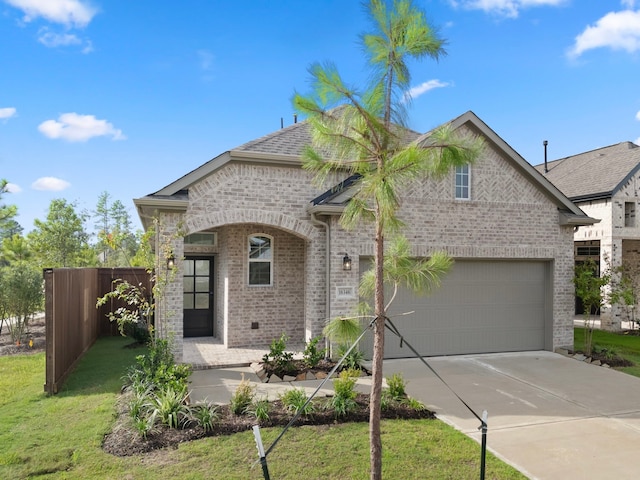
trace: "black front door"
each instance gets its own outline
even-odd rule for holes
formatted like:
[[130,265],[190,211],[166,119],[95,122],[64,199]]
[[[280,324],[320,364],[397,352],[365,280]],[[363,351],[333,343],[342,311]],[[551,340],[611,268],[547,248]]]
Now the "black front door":
[[183,337],[214,336],[213,319],[214,298],[213,291],[213,269],[214,263],[212,257],[188,257],[184,260],[183,279],[184,305],[183,322]]

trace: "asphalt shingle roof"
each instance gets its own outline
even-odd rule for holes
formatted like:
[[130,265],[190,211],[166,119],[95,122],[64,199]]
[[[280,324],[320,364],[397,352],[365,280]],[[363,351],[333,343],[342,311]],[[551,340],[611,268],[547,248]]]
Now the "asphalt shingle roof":
[[573,200],[609,196],[615,191],[640,164],[640,147],[631,142],[622,142],[617,144],[568,157],[548,162],[548,172],[544,173],[544,164],[534,167],[568,197]]
[[299,156],[305,146],[310,144],[311,138],[310,126],[308,122],[303,122],[297,123],[243,144],[233,149],[236,151],[242,151],[274,154]]
[[[311,127],[309,121],[302,121],[241,145],[233,149],[235,151],[241,151],[271,154],[300,156],[304,147],[311,144]],[[415,140],[420,137],[419,133],[412,130],[401,127],[397,127],[404,141],[408,143]]]

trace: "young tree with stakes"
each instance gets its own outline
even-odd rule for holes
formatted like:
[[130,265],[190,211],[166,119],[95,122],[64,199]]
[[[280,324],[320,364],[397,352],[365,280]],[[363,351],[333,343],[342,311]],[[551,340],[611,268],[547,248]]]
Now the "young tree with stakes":
[[[371,84],[361,92],[344,83],[333,64],[313,64],[309,70],[312,78],[313,92],[306,96],[296,94],[293,101],[295,109],[307,116],[312,132],[312,144],[303,152],[304,168],[316,173],[316,181],[321,185],[332,172],[346,172],[359,176],[359,187],[341,217],[341,224],[348,229],[363,221],[373,222],[375,251],[373,272],[369,274],[374,292],[374,303],[372,385],[370,399],[370,479],[381,479],[382,465],[382,448],[380,428],[385,322],[387,318],[383,284],[387,279],[394,285],[404,284],[418,291],[437,285],[439,279],[451,262],[445,254],[434,255],[427,261],[412,261],[407,243],[400,235],[403,224],[398,215],[400,204],[400,190],[410,181],[424,177],[441,178],[455,167],[473,162],[480,153],[483,143],[471,137],[458,135],[448,126],[436,129],[424,144],[408,143],[403,137],[407,93],[410,83],[408,60],[429,57],[437,60],[445,54],[444,41],[428,23],[423,13],[408,0],[395,0],[391,6],[382,0],[370,0],[367,6],[375,31],[362,36],[364,51],[373,72]],[[385,259],[385,239],[388,235],[394,254]],[[328,159],[322,154],[331,151]]]

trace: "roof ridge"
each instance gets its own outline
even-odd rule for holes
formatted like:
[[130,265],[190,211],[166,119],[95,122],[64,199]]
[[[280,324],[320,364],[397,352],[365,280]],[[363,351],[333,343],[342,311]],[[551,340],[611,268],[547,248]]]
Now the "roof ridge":
[[307,123],[307,120],[302,120],[286,127],[281,128],[264,135],[256,139],[251,140],[240,145],[231,150],[249,150],[249,147],[259,145],[264,143],[265,141],[276,138],[287,133],[292,130],[299,128]]

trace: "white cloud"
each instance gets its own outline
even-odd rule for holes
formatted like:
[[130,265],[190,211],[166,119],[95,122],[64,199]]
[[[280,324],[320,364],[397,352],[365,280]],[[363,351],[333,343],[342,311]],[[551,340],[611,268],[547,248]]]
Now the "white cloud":
[[450,83],[444,82],[439,81],[441,80],[433,79],[412,88],[404,94],[403,99],[405,102],[418,97],[436,88],[441,88],[446,87],[450,85]]
[[622,0],[621,2],[623,6],[624,7],[628,9],[633,9],[635,6],[636,1],[634,0]]
[[65,33],[63,34],[59,34],[47,31],[42,33],[38,39],[39,42],[46,46],[51,48],[61,46],[76,45],[82,43],[80,39],[74,34]]
[[589,26],[579,35],[575,38],[575,43],[568,53],[569,57],[576,58],[586,51],[597,48],[606,47],[616,50],[624,50],[630,53],[640,50],[640,11],[625,10],[618,12],[612,12],[608,13],[594,24]]
[[86,141],[94,137],[105,136],[110,136],[114,140],[122,140],[126,139],[121,130],[117,129],[110,123],[105,120],[96,119],[94,115],[80,115],[74,112],[61,114],[58,120],[48,120],[42,123],[38,126],[38,130],[48,138],[66,140],[70,142],[81,142]]
[[49,30],[49,29],[45,27],[39,30],[39,34],[38,41],[46,47],[51,48],[70,46],[75,45],[83,45],[82,53],[90,53],[93,49],[91,41],[79,38],[77,35],[70,33],[56,33]]
[[16,108],[12,107],[6,107],[4,108],[0,108],[0,120],[5,120],[10,118],[14,116],[17,112]]
[[33,189],[41,191],[61,191],[66,189],[66,188],[70,187],[70,183],[64,180],[54,177],[41,177],[31,184]]
[[636,117],[636,120],[640,121],[640,112],[639,110],[636,114],[635,119]]
[[5,187],[5,191],[9,193],[19,193],[22,191],[21,187],[20,187],[16,184],[11,183],[7,183]]
[[55,23],[62,24],[68,27],[84,28],[88,25],[97,12],[97,9],[93,7],[85,0],[3,0],[7,3],[21,10],[24,14],[23,20],[27,23],[37,18],[41,17],[48,21]]
[[640,137],[636,139],[634,143],[639,146],[640,146]]
[[512,18],[518,17],[520,10],[531,7],[548,6],[559,6],[567,2],[564,0],[450,0],[451,6],[475,10],[481,10],[487,13],[492,13]]

